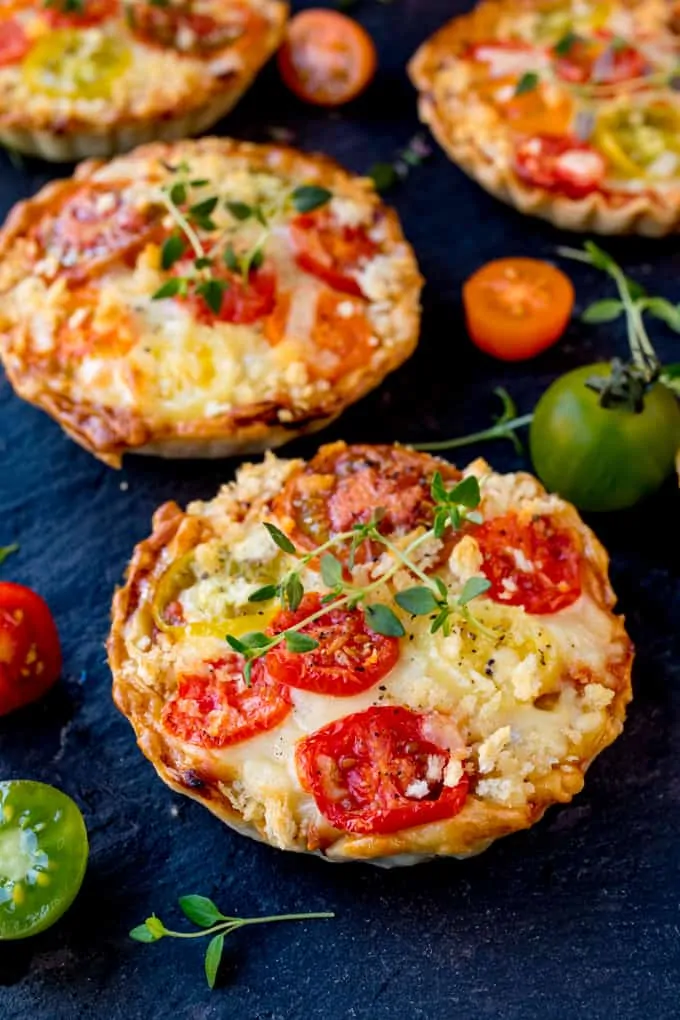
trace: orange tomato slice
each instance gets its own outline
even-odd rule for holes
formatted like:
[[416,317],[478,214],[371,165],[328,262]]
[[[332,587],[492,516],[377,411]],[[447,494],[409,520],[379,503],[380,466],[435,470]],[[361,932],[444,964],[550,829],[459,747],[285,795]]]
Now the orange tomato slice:
[[463,288],[463,297],[468,331],[472,340],[482,351],[502,360],[517,361],[533,357],[555,343],[566,329],[574,305],[574,287],[566,275],[546,262],[528,258],[506,258],[489,262],[467,280]]
[[325,9],[309,9],[298,14],[289,23],[286,38],[278,54],[278,64],[281,76],[287,87],[303,101],[322,106],[337,106],[352,100],[365,89],[374,76],[377,65],[377,53],[372,38],[357,22],[338,12]]

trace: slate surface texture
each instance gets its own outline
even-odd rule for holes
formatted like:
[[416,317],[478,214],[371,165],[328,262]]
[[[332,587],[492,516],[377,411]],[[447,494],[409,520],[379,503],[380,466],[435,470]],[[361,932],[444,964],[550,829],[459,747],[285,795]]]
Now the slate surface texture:
[[[70,792],[83,808],[91,837],[91,860],[83,891],[61,923],[38,938],[0,947],[0,1017],[4,1020],[167,1020],[577,1020],[670,1020],[680,1015],[680,590],[678,582],[678,497],[673,484],[636,511],[588,518],[612,554],[612,578],[638,650],[634,699],[624,736],[592,766],[585,792],[569,806],[552,810],[533,831],[504,840],[473,861],[445,861],[389,872],[361,865],[340,866],[263,847],[232,833],[204,810],[166,790],[136,748],[130,727],[113,706],[104,649],[111,597],[135,542],[147,534],[153,508],[167,499],[209,498],[233,474],[235,462],[177,463],[131,458],[117,474],[78,448],[47,417],[16,399],[4,379],[0,381],[0,542],[19,541],[22,551],[3,566],[2,577],[35,586],[54,608],[63,641],[66,670],[57,688],[38,705],[0,721],[0,777],[46,780]],[[391,193],[426,278],[422,343],[411,362],[336,423],[322,438],[380,442],[439,438],[486,426],[493,411],[492,387],[503,383],[527,412],[550,380],[571,367],[626,351],[622,326],[586,327],[574,322],[560,346],[532,362],[508,368],[477,353],[465,336],[460,303],[460,284],[480,263],[512,253],[551,258],[561,237],[553,227],[523,218],[491,199],[435,150],[431,158]],[[327,152],[357,172],[393,156],[418,130],[414,96],[403,67],[419,43],[465,3],[452,0],[362,0],[352,12],[375,36],[382,60],[379,75],[365,97],[336,114],[305,107],[282,88],[270,67],[220,132],[267,141],[272,126],[290,128],[299,147]],[[200,945],[170,941],[147,947],[130,942],[126,932],[152,911],[181,925],[176,897],[191,891],[213,896],[226,912],[245,916],[295,910],[336,910],[335,921],[265,928],[236,935],[227,950],[218,990],[211,994],[204,983]],[[631,239],[607,245],[634,276],[677,302],[680,255],[677,242]],[[16,166],[0,154],[0,212],[67,169],[30,161]],[[595,272],[571,266],[580,307],[609,291]],[[505,443],[479,449],[502,471],[527,465]],[[655,335],[663,357],[680,361],[680,340],[659,329]],[[310,454],[314,440],[289,446],[290,454]]]

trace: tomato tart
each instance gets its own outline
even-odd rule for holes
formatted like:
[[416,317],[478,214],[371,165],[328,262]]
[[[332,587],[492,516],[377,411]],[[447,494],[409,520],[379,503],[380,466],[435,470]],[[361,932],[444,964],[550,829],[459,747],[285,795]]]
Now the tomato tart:
[[117,466],[126,450],[168,456],[219,456],[262,450],[323,426],[379,383],[413,352],[419,332],[421,280],[412,250],[403,237],[396,213],[382,204],[368,179],[352,177],[328,159],[277,146],[260,146],[223,139],[149,145],[107,163],[90,161],[80,165],[73,179],[54,182],[12,212],[0,238],[0,354],[16,393],[50,413],[74,439],[109,464]]
[[551,221],[561,228],[612,234],[637,233],[656,237],[676,231],[680,225],[680,100],[677,71],[680,60],[680,28],[671,3],[658,0],[485,0],[470,13],[449,22],[419,49],[410,63],[410,75],[420,94],[419,111],[451,159],[491,193],[522,211]]
[[88,156],[107,156],[155,139],[174,140],[205,131],[234,106],[282,40],[287,17],[287,4],[281,0],[27,0],[0,0],[0,143],[20,151],[56,161],[73,161]]
[[348,446],[340,442],[324,447],[309,461],[280,459],[268,452],[262,464],[248,464],[209,502],[192,503],[185,512],[172,502],[157,510],[151,536],[136,547],[124,585],[115,596],[108,649],[115,702],[132,724],[142,751],[171,788],[195,799],[236,830],[283,849],[317,853],[332,860],[406,865],[436,855],[467,856],[481,851],[498,837],[532,826],[552,803],[567,802],[581,790],[588,765],[620,733],[629,699],[632,650],[609,583],[607,554],[574,509],[526,474],[499,475],[480,459],[461,472],[445,461],[399,446]]

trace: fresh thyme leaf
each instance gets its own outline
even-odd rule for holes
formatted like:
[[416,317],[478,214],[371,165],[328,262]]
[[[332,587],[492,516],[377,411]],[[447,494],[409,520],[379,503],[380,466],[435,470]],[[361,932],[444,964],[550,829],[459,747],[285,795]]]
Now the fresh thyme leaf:
[[245,654],[247,651],[247,647],[238,639],[230,634],[226,634],[226,640],[233,650],[241,654]]
[[436,470],[431,482],[431,496],[437,503],[442,502],[447,500],[448,494],[440,472]]
[[515,95],[518,96],[534,91],[538,86],[540,79],[538,74],[534,71],[529,71],[524,73],[519,80],[515,89]]
[[456,503],[470,509],[474,509],[479,506],[481,499],[481,494],[478,479],[473,475],[469,475],[456,485],[448,495],[448,500],[453,503]]
[[567,56],[576,44],[581,41],[581,36],[570,30],[554,45],[554,52],[559,56]]
[[224,916],[209,898],[198,895],[187,895],[179,898],[178,902],[181,910],[188,919],[201,927],[208,928],[220,921],[225,920]]
[[249,602],[260,602],[267,601],[277,596],[279,590],[278,586],[270,584],[262,587],[253,592],[248,599]]
[[308,635],[293,631],[285,633],[285,639],[286,649],[294,653],[304,653],[312,650],[318,647],[319,642]]
[[433,579],[437,587],[441,597],[444,599],[448,598],[448,589],[442,578],[437,575],[433,575]]
[[268,225],[268,221],[263,209],[260,205],[256,205],[253,210],[253,215],[262,226],[266,228]]
[[438,609],[439,604],[430,588],[423,586],[416,586],[409,589],[403,590],[395,595],[395,600],[400,607],[406,612],[413,616],[424,616],[429,615]]
[[163,283],[152,295],[152,300],[158,300],[178,295],[181,290],[181,278],[172,278]]
[[313,185],[304,185],[297,188],[292,192],[291,197],[292,202],[297,212],[302,213],[307,213],[315,210],[328,203],[332,197],[332,193],[327,189]]
[[224,204],[233,217],[239,221],[245,221],[253,215],[253,210],[251,206],[243,202],[233,202],[229,201]]
[[241,637],[240,641],[246,651],[258,650],[269,647],[272,639],[262,632],[249,632]]
[[210,216],[215,209],[218,203],[218,199],[216,196],[212,196],[189,207],[189,212],[191,216],[200,219]]
[[327,587],[332,589],[341,585],[343,578],[343,567],[339,560],[333,554],[328,553],[322,556],[320,563],[321,575],[324,583]]
[[277,546],[283,551],[289,554],[296,554],[297,550],[289,538],[277,527],[269,522],[264,522],[264,526]]
[[394,166],[390,163],[384,162],[377,162],[372,165],[367,173],[372,180],[374,187],[378,192],[384,192],[400,180]]
[[447,606],[441,610],[432,623],[430,631],[433,635],[440,630],[444,630],[445,636],[448,632],[448,624],[451,614],[451,609]]
[[4,563],[7,558],[11,555],[19,551],[19,545],[15,543],[5,546],[0,546],[0,565]]
[[661,297],[652,297],[644,300],[643,305],[645,310],[650,312],[650,314],[662,321],[670,328],[676,332],[680,332],[680,305],[675,305],[666,299]]
[[469,602],[486,592],[491,587],[491,583],[486,577],[476,576],[468,579],[465,584],[458,599],[458,604],[463,607],[468,605]]
[[196,286],[196,293],[203,298],[210,309],[215,315],[219,315],[222,305],[224,293],[230,285],[228,281],[211,278],[202,282]]
[[171,186],[169,193],[170,200],[177,206],[181,206],[186,202],[187,196],[187,189],[185,183],[177,182]]
[[617,319],[624,310],[624,305],[620,300],[614,299],[603,299],[595,302],[588,306],[583,312],[581,316],[582,321],[591,324],[595,324],[611,322]]
[[206,186],[211,183],[209,179],[198,179],[194,180],[190,180],[190,186],[198,188]]
[[194,266],[199,270],[211,267],[212,266],[212,262],[211,258],[207,257],[199,257],[194,260]]
[[180,235],[175,233],[168,237],[163,244],[161,251],[161,266],[163,270],[169,270],[179,258],[183,255],[185,248],[185,244],[184,240]]
[[590,257],[591,264],[596,268],[609,273],[615,265],[614,260],[602,249],[592,241],[585,241],[584,248]]
[[253,661],[254,660],[250,659],[246,661],[244,668],[244,681],[247,687],[250,687],[252,683],[252,677]]
[[304,588],[298,572],[292,572],[286,580],[284,587],[284,600],[290,610],[294,612],[298,609],[304,595]]
[[435,512],[433,528],[434,536],[439,539],[443,535],[448,523],[448,511],[444,508],[439,508]]
[[261,246],[257,246],[253,251],[248,263],[248,272],[255,271],[259,269],[262,265],[264,260],[264,252]]
[[401,622],[394,612],[386,605],[379,603],[372,603],[364,606],[364,614],[367,625],[375,632],[384,636],[399,637],[405,636],[405,630]]
[[204,964],[207,983],[210,989],[213,990],[216,982],[217,974],[223,953],[224,945],[224,933],[220,933],[212,938],[207,947]]
[[135,927],[129,933],[129,937],[134,940],[143,943],[152,943],[158,941],[158,936],[154,935],[148,928],[146,923]]
[[230,242],[225,249],[223,255],[223,260],[228,269],[234,272],[240,272],[240,263],[232,245]]

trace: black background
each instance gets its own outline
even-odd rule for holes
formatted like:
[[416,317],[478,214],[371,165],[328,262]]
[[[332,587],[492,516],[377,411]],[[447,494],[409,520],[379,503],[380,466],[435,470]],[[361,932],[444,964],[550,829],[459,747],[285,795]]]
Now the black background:
[[[129,458],[122,473],[109,470],[73,444],[47,417],[17,400],[4,380],[0,382],[0,544],[18,541],[22,550],[2,567],[2,577],[34,586],[49,600],[58,622],[65,656],[64,680],[39,704],[0,721],[0,778],[34,778],[58,785],[73,796],[84,811],[91,838],[91,861],[81,896],[59,925],[32,940],[0,946],[0,1016],[5,1020],[140,1020],[224,1018],[275,1020],[345,1018],[541,1020],[671,1018],[680,1015],[680,765],[676,751],[680,739],[680,588],[678,584],[678,503],[674,483],[636,511],[588,518],[612,554],[612,578],[636,645],[635,698],[624,734],[592,767],[585,792],[570,806],[552,810],[535,829],[500,842],[475,860],[439,862],[388,872],[363,865],[334,865],[261,846],[232,833],[204,810],[165,789],[135,746],[132,730],[112,705],[104,648],[111,596],[136,541],[147,535],[151,513],[165,499],[209,498],[233,473],[235,462],[185,463]],[[437,151],[391,193],[426,278],[422,342],[414,359],[325,433],[323,440],[414,441],[455,435],[487,424],[494,409],[491,387],[503,382],[526,413],[551,379],[573,366],[626,351],[622,326],[586,327],[575,321],[558,347],[534,361],[510,368],[481,356],[466,339],[460,304],[461,282],[490,258],[519,253],[550,258],[564,236],[548,225],[521,217],[483,193]],[[352,12],[373,33],[380,51],[379,76],[364,97],[337,114],[306,107],[287,93],[270,67],[221,131],[266,142],[271,127],[288,127],[301,148],[326,151],[357,172],[392,156],[417,132],[415,97],[403,67],[418,44],[452,14],[470,5],[442,0],[361,0]],[[172,927],[182,923],[174,901],[189,891],[213,896],[225,912],[246,916],[294,910],[336,910],[336,920],[263,928],[232,936],[215,993],[204,985],[201,944],[170,941],[147,947],[128,940],[127,931],[154,910]],[[629,239],[606,244],[642,282],[677,302],[680,258],[676,241]],[[0,212],[63,170],[30,160],[17,167],[0,155]],[[580,306],[610,293],[608,282],[593,271],[570,265]],[[506,443],[483,450],[499,470],[527,466]],[[680,340],[656,327],[654,339],[663,357],[680,361]],[[315,440],[289,446],[290,454],[310,454]]]

